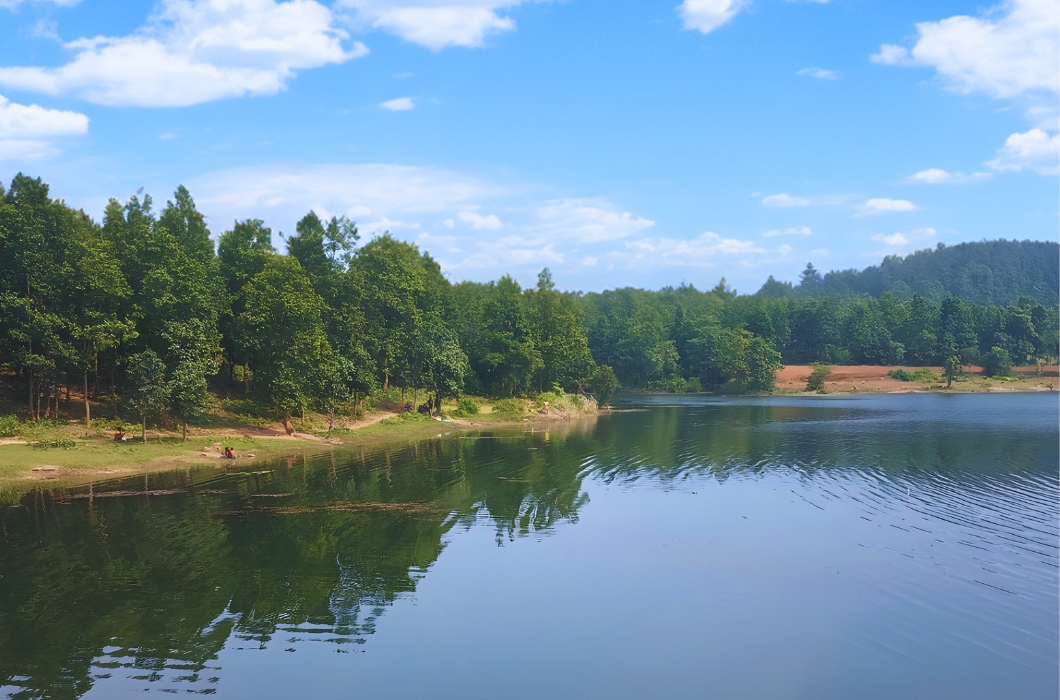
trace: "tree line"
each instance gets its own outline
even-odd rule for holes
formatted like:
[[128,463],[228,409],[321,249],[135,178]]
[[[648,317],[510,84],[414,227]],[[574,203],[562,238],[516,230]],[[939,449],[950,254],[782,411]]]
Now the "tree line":
[[529,290],[507,276],[491,283],[449,283],[430,254],[386,234],[363,243],[355,224],[342,216],[325,220],[311,212],[299,221],[282,254],[274,246],[272,231],[258,218],[239,221],[214,239],[188,191],[181,186],[158,212],[148,194],[108,203],[101,223],[55,199],[41,180],[18,174],[0,194],[0,367],[33,418],[58,416],[63,394],[80,393],[89,426],[93,399],[118,397],[143,420],[161,412],[185,424],[208,406],[210,382],[227,381],[275,409],[289,431],[291,413],[310,408],[329,412],[381,390],[400,389],[415,405],[423,395],[430,410],[438,412],[442,399],[462,394],[519,396],[560,389],[610,395],[618,385],[674,390],[771,391],[782,362],[942,364],[955,355],[971,363],[994,351],[1006,351],[1016,363],[1057,354],[1057,309],[1027,297],[1008,307],[969,304],[957,298],[770,295],[738,296],[722,284],[707,293],[688,286],[652,292],[630,289],[587,294],[557,291],[547,268]]

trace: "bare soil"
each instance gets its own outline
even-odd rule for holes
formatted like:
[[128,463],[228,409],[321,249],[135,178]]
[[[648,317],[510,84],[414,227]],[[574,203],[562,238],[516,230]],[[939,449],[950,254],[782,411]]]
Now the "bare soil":
[[[832,374],[825,383],[825,393],[900,393],[943,389],[946,383],[940,367],[929,367],[935,379],[927,382],[897,380],[887,375],[891,370],[900,369],[912,373],[925,368],[905,366],[879,366],[860,365],[856,366],[832,366]],[[1057,390],[1060,386],[1060,373],[1056,364],[1044,367],[1042,376],[1038,376],[1035,367],[1018,367],[1013,370],[1014,378],[988,378],[982,375],[980,367],[966,367],[964,375],[951,386],[950,391],[1030,391]],[[806,391],[806,382],[813,368],[806,365],[791,365],[784,368],[777,375],[777,387],[779,391],[792,392]]]

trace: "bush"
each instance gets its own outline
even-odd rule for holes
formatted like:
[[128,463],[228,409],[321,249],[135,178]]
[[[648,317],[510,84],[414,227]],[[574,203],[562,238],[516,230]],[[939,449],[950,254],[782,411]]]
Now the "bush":
[[398,424],[410,422],[423,422],[433,420],[430,416],[413,411],[411,412],[404,412],[380,421],[380,424]]
[[551,391],[542,393],[537,396],[534,401],[535,408],[542,408],[546,402],[551,406],[555,406],[563,400],[563,394],[561,390],[556,390],[555,388]]
[[476,415],[480,412],[480,407],[479,403],[469,398],[465,397],[457,401],[457,406],[453,413],[456,416],[469,416]]
[[939,378],[928,368],[923,368],[910,372],[900,368],[888,371],[887,376],[899,381],[908,382],[933,382]]
[[813,363],[811,374],[808,376],[806,389],[813,392],[824,393],[825,381],[832,375],[832,370],[830,366],[820,363]]
[[679,376],[673,378],[649,382],[646,388],[650,391],[664,393],[698,393],[703,391],[699,377],[695,377],[688,379]]
[[492,410],[496,413],[519,413],[521,414],[526,412],[526,401],[514,398],[507,398],[498,401],[493,404]]
[[985,376],[996,377],[1006,376],[1011,373],[1012,363],[1008,350],[998,346],[994,346],[991,351],[982,357],[982,364]]
[[20,433],[20,424],[16,414],[12,414],[7,416],[0,416],[0,437],[14,437]]

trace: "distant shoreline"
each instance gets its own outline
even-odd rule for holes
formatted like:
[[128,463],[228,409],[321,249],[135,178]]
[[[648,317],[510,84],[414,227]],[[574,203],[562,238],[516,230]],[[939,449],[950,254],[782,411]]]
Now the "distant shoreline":
[[[865,394],[941,392],[954,393],[972,393],[995,392],[999,393],[1057,391],[1060,387],[1060,373],[1056,364],[1043,367],[1043,374],[1039,377],[1035,367],[1014,367],[1012,377],[987,377],[981,374],[981,368],[975,367],[968,368],[947,388],[942,367],[881,366],[865,365],[847,366],[833,364],[831,376],[825,381],[824,393]],[[806,382],[812,368],[807,365],[791,365],[783,368],[777,375],[777,393],[788,394],[806,393]],[[912,374],[927,368],[933,376],[930,381],[902,381],[889,376],[890,372],[900,369]]]

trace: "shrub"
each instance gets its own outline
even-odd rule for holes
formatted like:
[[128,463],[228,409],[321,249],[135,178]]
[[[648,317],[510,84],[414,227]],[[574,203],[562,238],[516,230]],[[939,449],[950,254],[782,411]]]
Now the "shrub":
[[20,433],[20,424],[16,414],[12,414],[7,416],[0,416],[0,437],[13,437]]
[[475,401],[470,398],[464,397],[457,402],[457,406],[453,413],[456,416],[466,416],[477,415],[480,410],[480,405]]
[[380,422],[382,424],[398,424],[410,422],[423,422],[432,420],[430,416],[416,412],[404,412],[388,418]]
[[1006,376],[1010,374],[1012,367],[1012,363],[1010,355],[1007,349],[998,346],[994,346],[991,351],[982,357],[982,364],[985,376],[995,377]]
[[887,376],[899,381],[908,382],[932,382],[937,379],[936,375],[928,368],[923,368],[910,372],[900,368],[888,371]]
[[811,374],[808,376],[806,390],[823,394],[825,390],[825,381],[832,375],[832,370],[830,366],[820,363],[813,363]]
[[526,412],[526,401],[514,398],[507,398],[498,401],[493,404],[492,411],[498,413],[519,413],[521,414]]

